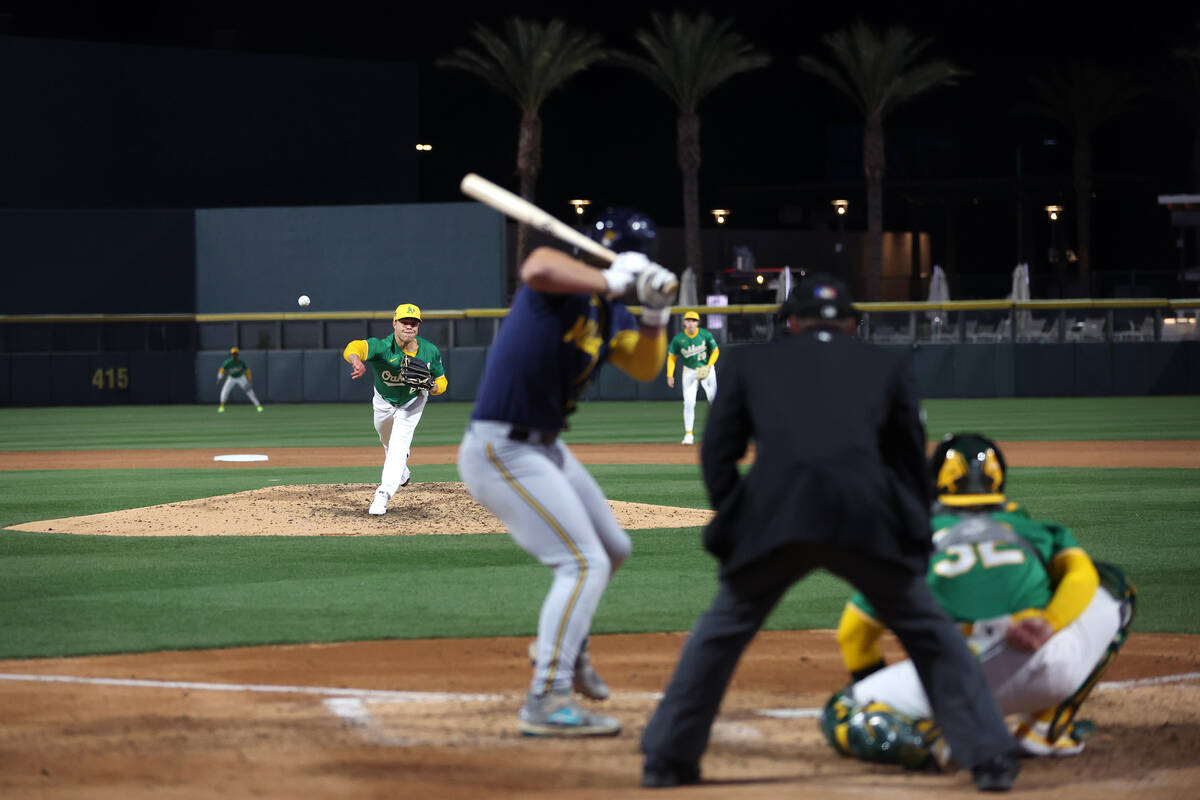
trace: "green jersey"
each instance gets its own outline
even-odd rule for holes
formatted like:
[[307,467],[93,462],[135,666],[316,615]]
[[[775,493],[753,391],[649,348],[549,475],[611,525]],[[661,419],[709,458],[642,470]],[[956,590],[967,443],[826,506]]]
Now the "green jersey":
[[[1055,523],[1031,520],[1023,508],[1012,504],[990,513],[966,513],[939,507],[932,518],[934,550],[925,579],[937,601],[956,621],[968,622],[1011,614],[1027,608],[1045,608],[1054,592],[1047,566],[1060,551],[1079,547],[1070,529]],[[860,592],[849,601],[874,618],[874,611]]]
[[238,358],[230,357],[222,363],[221,368],[227,376],[235,378],[242,377],[245,373],[247,369],[247,364]]
[[668,347],[668,353],[676,356],[681,362],[683,366],[694,369],[707,364],[712,355],[717,350],[717,343],[711,333],[707,329],[699,328],[695,337],[690,337],[682,331],[674,336]]
[[[401,346],[396,342],[394,333],[384,339],[366,338],[368,356],[362,361],[374,371],[374,385],[377,392],[384,398],[394,405],[401,406],[416,397],[420,390],[411,388],[401,382],[399,367],[404,354]],[[417,351],[415,356],[428,364],[432,375],[436,378],[445,376],[441,353],[434,344],[418,336],[416,337]]]

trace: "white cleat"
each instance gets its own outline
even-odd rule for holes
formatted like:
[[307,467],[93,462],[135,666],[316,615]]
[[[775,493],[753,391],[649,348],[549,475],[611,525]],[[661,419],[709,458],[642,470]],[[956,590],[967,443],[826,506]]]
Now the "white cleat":
[[694,445],[694,437],[692,433],[686,433],[681,443],[681,444],[686,445]]
[[368,510],[368,514],[377,516],[386,514],[389,495],[381,489],[376,492],[372,503]]

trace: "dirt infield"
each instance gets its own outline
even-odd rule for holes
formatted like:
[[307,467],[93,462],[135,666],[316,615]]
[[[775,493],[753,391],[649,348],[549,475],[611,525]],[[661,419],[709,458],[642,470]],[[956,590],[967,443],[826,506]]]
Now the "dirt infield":
[[[582,798],[664,796],[638,788],[638,738],[676,659],[684,634],[593,636],[594,661],[615,692],[604,708],[626,724],[616,739],[574,742],[524,739],[515,732],[516,715],[529,674],[525,639],[386,641],[48,659],[0,661],[0,797],[175,798],[205,797],[504,798],[543,796]],[[831,631],[765,632],[754,641],[735,676],[703,764],[707,784],[668,792],[670,797],[878,797],[896,798],[976,796],[966,772],[950,776],[910,773],[839,758],[825,744],[811,715],[845,679]],[[1196,797],[1200,779],[1200,649],[1196,637],[1134,633],[1083,711],[1098,727],[1083,754],[1071,759],[1027,761],[1018,784],[1021,796],[1065,798]],[[207,450],[0,454],[0,469],[222,465]],[[1116,443],[1097,465],[1198,467],[1195,443]],[[380,462],[380,448],[266,449],[274,466],[325,466]],[[694,448],[622,445],[615,450],[572,448],[587,463],[689,463],[698,457]],[[1090,442],[1081,454],[1063,442],[1022,449],[1019,443],[1004,446],[1012,466],[1079,466],[1102,452]],[[453,448],[415,448],[413,465],[452,462]],[[902,656],[891,639],[884,643],[889,660]]]

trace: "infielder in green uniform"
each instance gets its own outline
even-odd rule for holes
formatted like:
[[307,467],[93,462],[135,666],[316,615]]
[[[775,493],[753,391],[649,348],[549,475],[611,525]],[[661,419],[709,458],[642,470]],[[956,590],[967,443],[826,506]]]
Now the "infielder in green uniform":
[[251,377],[251,371],[247,364],[239,358],[239,348],[233,347],[229,350],[230,356],[222,364],[217,373],[217,381],[219,385],[224,378],[225,382],[221,389],[218,413],[224,413],[227,399],[234,385],[238,386],[243,390],[259,412],[263,412],[263,407],[259,401],[250,383]]
[[[1014,735],[1018,749],[1027,756],[1069,756],[1081,752],[1092,724],[1073,720],[1076,711],[1126,639],[1137,593],[1117,566],[1091,560],[1068,528],[1058,523],[1031,519],[1023,507],[1004,496],[1006,464],[997,444],[975,433],[946,436],[929,461],[937,498],[932,510],[933,546],[926,582],[941,606],[958,622],[982,665],[990,689],[1002,713],[1020,715]],[[885,629],[867,600],[859,592],[846,604],[837,634],[844,661],[856,682],[829,700],[821,727],[838,752],[868,760],[921,766],[932,757],[944,761],[929,703],[909,661],[885,667],[878,642]]]
[[412,440],[429,396],[445,393],[448,384],[439,350],[433,343],[417,335],[421,320],[421,310],[413,304],[402,304],[395,309],[393,321],[394,334],[382,339],[353,340],[346,347],[342,357],[352,365],[351,378],[357,379],[364,375],[369,364],[374,373],[374,425],[385,451],[385,459],[380,483],[369,509],[370,515],[384,515],[393,493],[410,481],[411,472],[407,465]]
[[719,350],[715,339],[709,331],[699,327],[699,314],[695,311],[689,311],[684,314],[683,329],[669,342],[666,371],[666,379],[669,387],[674,388],[675,382],[674,373],[676,358],[682,362],[681,372],[684,407],[683,411],[685,434],[681,444],[694,445],[694,435],[693,431],[698,384],[703,386],[709,404],[715,400],[717,389],[717,379],[714,366],[719,356]]

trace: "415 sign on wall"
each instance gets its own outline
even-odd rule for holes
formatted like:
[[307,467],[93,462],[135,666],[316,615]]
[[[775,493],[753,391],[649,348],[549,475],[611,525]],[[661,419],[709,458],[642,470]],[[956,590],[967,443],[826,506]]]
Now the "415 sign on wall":
[[94,371],[90,382],[92,386],[99,390],[126,390],[129,386],[129,374],[128,367],[121,367],[113,368],[98,368]]

